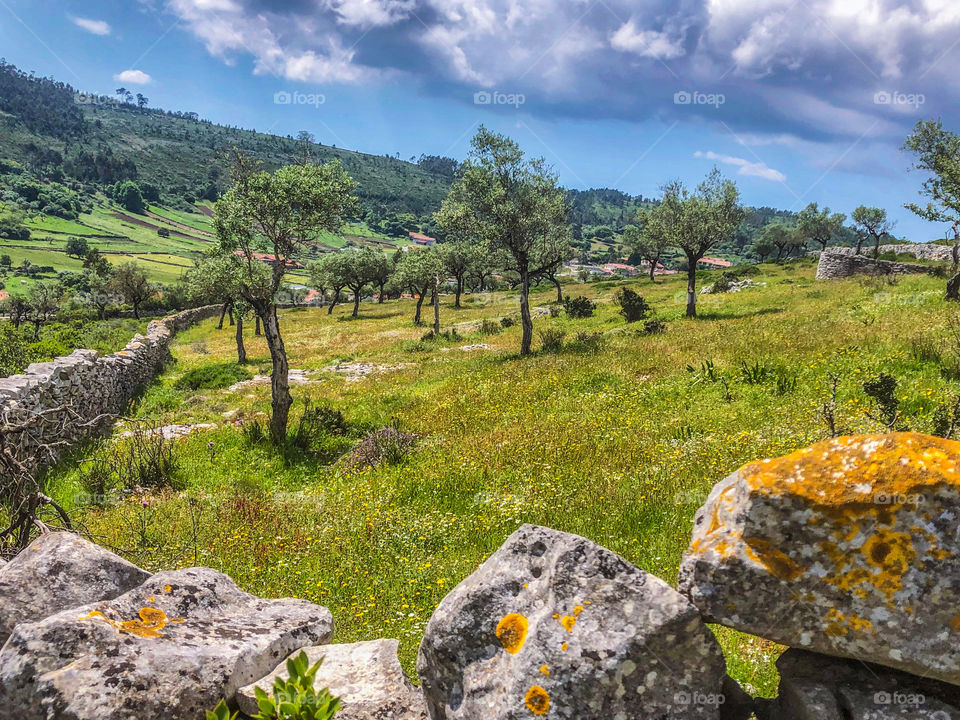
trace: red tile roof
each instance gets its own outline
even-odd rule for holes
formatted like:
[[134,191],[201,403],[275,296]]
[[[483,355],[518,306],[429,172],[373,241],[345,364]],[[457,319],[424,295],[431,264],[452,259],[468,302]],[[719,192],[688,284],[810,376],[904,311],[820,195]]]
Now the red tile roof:
[[704,257],[699,261],[708,265],[712,265],[718,267],[732,267],[732,262],[718,258],[712,257]]

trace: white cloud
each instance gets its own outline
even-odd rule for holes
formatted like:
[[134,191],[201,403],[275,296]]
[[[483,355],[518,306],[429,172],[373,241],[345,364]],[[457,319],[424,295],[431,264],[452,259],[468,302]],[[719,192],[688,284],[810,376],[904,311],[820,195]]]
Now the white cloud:
[[357,26],[365,28],[391,25],[400,19],[405,18],[415,5],[415,0],[328,0],[330,6],[337,14],[339,21],[346,25]]
[[115,81],[133,84],[146,84],[152,81],[151,76],[139,70],[126,70],[116,74],[112,77]]
[[740,157],[719,154],[712,151],[703,152],[698,151],[694,153],[694,157],[703,158],[738,167],[738,174],[746,176],[753,176],[777,182],[784,182],[786,179],[786,175],[779,171],[771,168],[761,162],[752,162]]
[[610,44],[614,49],[656,59],[671,59],[682,56],[685,52],[682,43],[682,38],[670,38],[666,33],[653,30],[639,30],[632,19],[619,28],[611,37]]
[[111,27],[106,21],[77,17],[71,17],[72,22],[79,27],[93,34],[103,36],[111,34]]

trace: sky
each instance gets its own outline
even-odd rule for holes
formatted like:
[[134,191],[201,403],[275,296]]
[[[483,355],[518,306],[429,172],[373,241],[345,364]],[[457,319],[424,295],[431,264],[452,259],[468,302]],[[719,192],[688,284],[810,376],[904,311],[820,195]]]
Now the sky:
[[947,228],[918,219],[902,205],[917,200],[923,177],[900,147],[918,119],[941,119],[949,129],[959,130],[960,3],[955,0],[679,0],[671,3],[618,0],[213,0],[50,0],[0,0],[0,56],[23,69],[62,80],[85,92],[110,93],[122,86],[148,96],[151,106],[195,112],[211,121],[285,135],[308,129],[323,144],[407,159],[424,154],[464,158],[479,124],[514,137],[529,154],[547,158],[568,188],[608,187],[656,198],[663,184],[676,178],[695,186],[715,165],[737,181],[745,204],[799,210],[811,202],[848,214],[859,204],[883,207],[896,222],[894,234],[918,242],[943,237]]

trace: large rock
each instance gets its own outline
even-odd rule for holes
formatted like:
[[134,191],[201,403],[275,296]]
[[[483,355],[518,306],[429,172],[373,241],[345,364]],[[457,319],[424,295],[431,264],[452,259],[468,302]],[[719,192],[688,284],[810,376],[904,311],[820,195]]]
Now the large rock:
[[419,653],[418,670],[432,720],[511,720],[549,714],[555,720],[609,719],[618,720],[717,718],[725,666],[719,646],[690,603],[663,582],[587,539],[527,524],[514,533],[494,555],[443,600],[429,622]]
[[785,644],[827,654],[873,662],[953,683],[960,683],[960,544],[957,527],[960,516],[960,443],[918,434],[896,433],[831,439],[785,457],[749,464],[716,486],[696,518],[692,542],[680,569],[680,587],[709,620]]
[[116,599],[75,608],[34,623],[19,625],[0,652],[0,720],[127,720],[134,718],[173,720],[194,720],[223,698],[232,699],[237,689],[266,674],[297,648],[325,643],[332,637],[332,618],[326,609],[301,600],[262,600],[240,590],[228,577],[207,568],[158,573],[136,589]]
[[[314,688],[326,688],[341,701],[341,708],[336,716],[337,720],[429,720],[422,695],[407,679],[397,658],[398,640],[385,639],[375,641],[341,645],[329,645],[305,649],[311,666],[322,659],[322,664],[315,679]],[[259,687],[271,695],[276,677],[288,678],[284,661],[275,668],[272,673],[253,684],[241,688],[237,694],[238,707],[249,716],[258,713],[254,688]]]
[[5,642],[17,624],[42,619],[66,609],[98,601],[113,599],[143,583],[150,574],[120,557],[72,533],[58,532],[43,534],[5,566],[0,565],[0,647]]
[[875,720],[955,720],[960,717],[960,689],[953,685],[918,677],[876,665],[845,659],[838,659],[791,648],[777,660],[780,682],[778,698],[757,714],[761,720],[849,720],[853,718]]

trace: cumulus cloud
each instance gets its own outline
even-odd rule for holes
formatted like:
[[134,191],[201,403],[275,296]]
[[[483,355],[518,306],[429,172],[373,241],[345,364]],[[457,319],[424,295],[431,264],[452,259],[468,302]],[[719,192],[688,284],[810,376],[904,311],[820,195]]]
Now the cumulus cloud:
[[72,22],[79,27],[95,35],[105,36],[111,34],[111,27],[106,21],[77,17],[71,17]]
[[143,71],[130,69],[123,71],[114,75],[113,78],[115,81],[133,84],[146,84],[152,81],[151,76]]
[[768,166],[760,161],[752,162],[739,157],[721,154],[710,151],[704,152],[698,151],[694,153],[694,157],[707,159],[737,167],[739,175],[758,177],[777,182],[783,182],[787,179],[785,174]]
[[[960,5],[953,0],[688,0],[646,6],[638,13],[636,0],[422,0],[166,0],[166,5],[212,54],[231,64],[241,57],[252,57],[255,73],[314,83],[363,83],[404,75],[440,92],[455,92],[466,101],[479,86],[527,95],[526,112],[589,118],[718,120],[754,136],[797,137],[822,141],[855,139],[868,130],[874,135],[901,136],[918,114],[917,109],[873,102],[877,91],[924,94],[926,116],[948,112],[960,93],[960,80],[952,70],[960,59]],[[727,101],[721,109],[674,105],[669,99],[684,88],[725,94]]]

